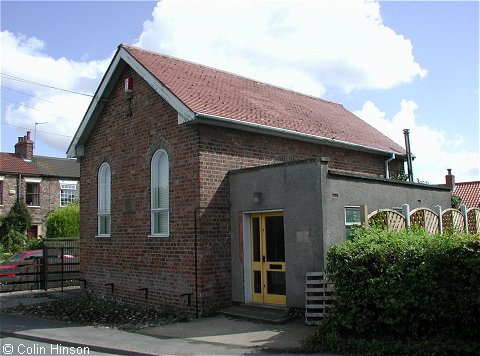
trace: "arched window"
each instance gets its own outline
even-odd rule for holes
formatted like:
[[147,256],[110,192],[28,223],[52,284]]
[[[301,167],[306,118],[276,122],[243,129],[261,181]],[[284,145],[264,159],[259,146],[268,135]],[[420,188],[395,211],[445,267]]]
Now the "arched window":
[[165,237],[169,236],[169,162],[167,152],[161,149],[155,152],[152,158],[151,165],[151,234],[154,236],[158,236]]
[[110,167],[108,163],[103,163],[100,167],[98,173],[98,236],[110,236],[111,230],[111,172]]

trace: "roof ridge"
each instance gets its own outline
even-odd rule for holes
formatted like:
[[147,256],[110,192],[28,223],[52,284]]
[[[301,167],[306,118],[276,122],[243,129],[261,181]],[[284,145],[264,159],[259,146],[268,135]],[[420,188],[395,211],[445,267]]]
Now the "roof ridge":
[[32,159],[33,158],[45,158],[54,159],[70,161],[75,161],[74,159],[70,159],[67,157],[59,157],[49,156],[37,155],[33,155]]
[[317,100],[320,100],[326,103],[338,106],[344,108],[342,104],[331,101],[308,94],[285,88],[278,85],[273,84],[259,81],[249,77],[239,74],[202,64],[188,60],[161,53],[157,51],[151,50],[129,45],[123,43],[118,46],[128,49],[128,48],[139,51],[149,54],[156,55],[167,58],[183,62],[189,64],[202,67],[211,70],[232,76],[233,76],[259,84],[265,85],[273,88],[285,91],[306,97]]

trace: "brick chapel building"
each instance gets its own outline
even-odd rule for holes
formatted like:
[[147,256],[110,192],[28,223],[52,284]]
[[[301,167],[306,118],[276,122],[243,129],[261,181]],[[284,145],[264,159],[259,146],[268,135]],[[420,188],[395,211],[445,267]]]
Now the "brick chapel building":
[[[202,316],[233,302],[254,302],[302,307],[302,291],[296,287],[304,278],[304,270],[323,268],[324,241],[341,241],[345,239],[345,204],[360,205],[357,200],[343,200],[342,192],[370,191],[371,206],[397,188],[395,202],[418,201],[417,196],[399,188],[386,177],[404,172],[405,150],[347,110],[341,105],[186,61],[125,45],[120,45],[69,147],[68,155],[79,159],[81,167],[81,262],[87,290],[96,297],[112,298],[132,303],[149,303],[171,310],[199,311]],[[244,168],[274,167],[262,176],[242,176]],[[363,184],[362,188],[344,189],[331,193],[325,190],[341,181],[346,184]],[[233,176],[245,192],[236,197],[230,183]],[[318,224],[331,213],[335,222]],[[287,199],[285,194],[296,189],[303,191]],[[339,225],[339,234],[330,229],[335,224]],[[307,206],[311,219],[307,221],[304,216]],[[448,197],[448,192],[429,192],[437,194]],[[382,185],[382,195],[374,189]],[[307,202],[314,195],[319,201]],[[239,205],[244,198],[246,206]]]

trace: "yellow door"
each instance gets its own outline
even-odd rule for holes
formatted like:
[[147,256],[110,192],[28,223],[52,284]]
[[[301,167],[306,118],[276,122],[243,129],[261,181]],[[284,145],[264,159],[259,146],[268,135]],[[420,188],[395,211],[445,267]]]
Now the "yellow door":
[[251,216],[251,234],[252,256],[252,278],[253,302],[262,303],[285,305],[286,301],[285,260],[285,252],[283,214],[282,212],[273,213],[255,214]]

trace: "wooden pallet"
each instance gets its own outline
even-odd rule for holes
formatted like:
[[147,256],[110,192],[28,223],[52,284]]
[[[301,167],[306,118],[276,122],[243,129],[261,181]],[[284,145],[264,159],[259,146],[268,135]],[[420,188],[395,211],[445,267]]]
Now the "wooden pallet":
[[324,272],[307,272],[306,275],[305,304],[305,325],[316,325],[322,320],[326,313],[328,308],[334,303],[334,291],[333,284],[326,281],[325,274]]

